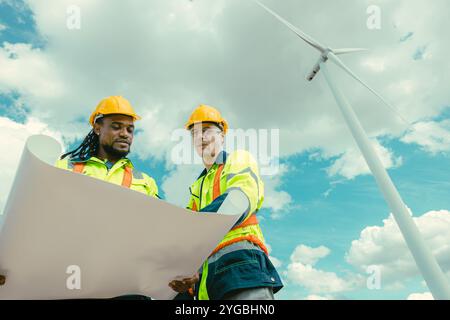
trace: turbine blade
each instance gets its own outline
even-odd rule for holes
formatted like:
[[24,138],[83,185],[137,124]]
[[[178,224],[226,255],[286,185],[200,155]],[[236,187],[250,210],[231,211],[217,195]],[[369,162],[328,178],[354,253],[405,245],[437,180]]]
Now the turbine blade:
[[285,25],[299,37],[307,43],[322,53],[326,50],[326,48],[318,42],[306,34],[286,20],[257,0],[252,0],[261,7],[280,21]]
[[338,55],[352,53],[366,51],[368,51],[368,49],[362,48],[342,48],[338,49],[333,49],[332,52],[336,55]]
[[403,121],[409,126],[411,125],[409,121],[408,121],[390,104],[379,94],[368,85],[349,69],[336,55],[331,52],[328,54],[328,58],[353,78],[365,87],[377,97],[393,112]]

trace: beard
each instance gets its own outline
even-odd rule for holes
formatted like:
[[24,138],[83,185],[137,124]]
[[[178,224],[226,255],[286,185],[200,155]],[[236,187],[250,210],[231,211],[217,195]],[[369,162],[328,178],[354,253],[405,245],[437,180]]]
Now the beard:
[[127,151],[115,149],[113,146],[109,145],[104,145],[102,146],[106,153],[111,155],[115,157],[119,157],[121,158],[125,157],[129,154],[131,150],[131,146],[130,145]]

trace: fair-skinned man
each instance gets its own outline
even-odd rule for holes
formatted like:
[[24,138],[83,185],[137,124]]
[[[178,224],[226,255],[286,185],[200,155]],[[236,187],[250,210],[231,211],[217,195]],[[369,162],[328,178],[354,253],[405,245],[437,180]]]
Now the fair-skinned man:
[[273,294],[282,288],[281,279],[270,261],[264,239],[256,215],[257,211],[261,208],[264,197],[264,186],[259,176],[258,166],[251,154],[243,150],[238,150],[228,154],[223,149],[225,136],[229,125],[222,117],[219,111],[212,107],[201,104],[192,114],[185,127],[191,132],[193,146],[198,154],[202,157],[205,168],[196,181],[190,187],[191,197],[187,208],[199,212],[217,212],[231,190],[239,190],[247,197],[248,207],[235,225],[219,244],[204,263],[199,273],[185,279],[172,281],[168,285],[175,291],[181,293],[189,292],[200,300],[236,299],[243,300],[270,300],[274,298]]

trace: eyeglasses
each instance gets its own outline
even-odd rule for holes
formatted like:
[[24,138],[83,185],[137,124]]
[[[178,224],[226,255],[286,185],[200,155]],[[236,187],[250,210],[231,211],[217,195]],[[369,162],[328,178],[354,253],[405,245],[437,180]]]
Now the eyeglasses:
[[194,139],[203,138],[207,139],[216,134],[218,134],[222,132],[219,128],[215,127],[205,127],[200,130],[200,128],[196,129],[195,128],[191,130],[191,135]]

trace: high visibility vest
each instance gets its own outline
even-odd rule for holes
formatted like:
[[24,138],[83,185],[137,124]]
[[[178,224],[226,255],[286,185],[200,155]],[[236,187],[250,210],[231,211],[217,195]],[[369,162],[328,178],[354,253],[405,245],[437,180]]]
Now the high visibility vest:
[[[207,194],[210,194],[211,188],[211,178],[208,171],[203,174],[191,187],[191,198],[188,207],[194,211],[199,211],[211,203],[229,188],[238,188],[248,197],[250,204],[249,209],[244,219],[229,231],[222,240],[211,253],[210,256],[218,252],[222,249],[230,245],[243,241],[248,241],[259,247],[264,253],[268,255],[268,250],[265,244],[264,238],[257,219],[256,213],[262,204],[263,196],[263,184],[259,177],[256,163],[248,152],[244,151],[235,151],[227,157],[226,162],[221,164],[217,163],[210,168],[211,174],[215,171],[212,181],[212,197],[207,197],[206,201],[202,200],[206,183]],[[198,289],[198,298],[201,300],[209,300],[206,284],[206,280],[208,277],[208,259],[203,263],[202,272],[202,277]],[[225,168],[227,172],[223,173]]]
[[[121,184],[123,187],[130,188],[131,186],[132,181],[133,177],[132,172],[132,168],[127,166],[124,169],[124,173],[122,182]],[[75,163],[72,171],[76,173],[83,173],[86,163],[84,162],[80,162],[82,163]]]
[[95,157],[91,157],[89,160],[81,161],[65,159],[56,161],[56,167],[74,172],[83,174],[106,181],[149,195],[149,196],[158,197],[158,188],[154,179],[147,175],[133,168],[131,161],[125,158],[120,160],[109,170],[107,168],[105,162]]

